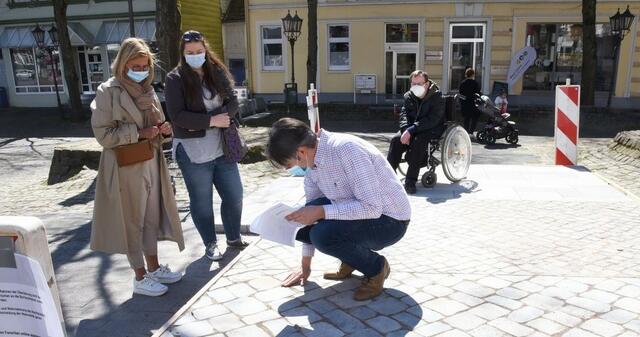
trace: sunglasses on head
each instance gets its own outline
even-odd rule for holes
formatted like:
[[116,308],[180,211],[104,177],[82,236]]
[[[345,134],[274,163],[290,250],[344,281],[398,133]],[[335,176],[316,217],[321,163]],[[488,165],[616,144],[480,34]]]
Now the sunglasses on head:
[[201,33],[196,31],[191,31],[184,33],[182,38],[184,42],[201,41],[203,40],[203,37]]

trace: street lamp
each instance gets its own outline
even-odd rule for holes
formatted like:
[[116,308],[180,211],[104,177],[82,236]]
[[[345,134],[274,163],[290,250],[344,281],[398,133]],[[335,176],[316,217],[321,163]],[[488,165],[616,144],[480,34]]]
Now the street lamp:
[[283,26],[283,31],[291,46],[292,71],[291,76],[291,83],[286,83],[284,92],[285,94],[285,102],[288,104],[293,104],[297,103],[297,86],[295,82],[295,73],[294,50],[294,45],[301,32],[302,20],[298,15],[296,10],[294,17],[290,16],[290,10],[282,20]]
[[622,41],[627,33],[629,33],[631,26],[635,17],[629,10],[629,5],[627,5],[626,11],[621,14],[619,8],[618,9],[617,13],[610,17],[611,34],[614,40],[614,62],[613,75],[611,80],[607,104],[608,108],[611,104],[612,94],[615,89],[614,86],[616,82],[618,65],[619,51]]
[[54,58],[53,52],[58,50],[59,44],[58,36],[58,32],[56,28],[52,25],[48,32],[50,39],[52,43],[52,46],[45,46],[45,31],[39,27],[38,23],[35,28],[32,32],[34,38],[36,42],[37,47],[47,52],[51,63],[53,73],[53,77],[58,107],[60,113],[63,118],[64,114],[62,107],[58,87],[57,75],[58,73],[57,62]]

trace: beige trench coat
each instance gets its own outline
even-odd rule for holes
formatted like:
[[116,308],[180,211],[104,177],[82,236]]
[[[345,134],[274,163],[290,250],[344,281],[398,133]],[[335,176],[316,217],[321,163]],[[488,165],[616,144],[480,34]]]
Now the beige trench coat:
[[[96,180],[96,192],[91,237],[91,249],[111,253],[128,253],[126,224],[132,222],[124,218],[123,209],[120,192],[121,188],[119,183],[121,174],[128,174],[133,178],[140,177],[140,179],[124,179],[128,181],[139,181],[141,186],[127,186],[134,190],[138,190],[142,193],[146,193],[143,186],[142,171],[143,165],[136,164],[141,170],[136,170],[129,166],[126,170],[120,170],[117,164],[115,153],[112,148],[125,144],[138,142],[138,130],[144,127],[144,116],[137,108],[129,94],[121,87],[117,79],[111,78],[98,87],[95,99],[91,104],[92,114],[91,122],[95,138],[103,148]],[[177,243],[181,252],[184,248],[184,242],[181,225],[167,165],[159,148],[156,155],[160,158],[160,174],[163,208],[158,233],[158,240],[169,240]],[[159,101],[156,96],[156,103],[161,113],[161,118],[164,122],[165,117]]]

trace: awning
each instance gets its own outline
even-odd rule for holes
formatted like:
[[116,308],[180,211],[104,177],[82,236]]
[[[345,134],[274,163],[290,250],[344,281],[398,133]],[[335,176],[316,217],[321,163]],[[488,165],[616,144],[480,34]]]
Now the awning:
[[[32,32],[35,26],[17,26],[15,27],[5,27],[3,31],[0,35],[0,48],[28,48],[35,47],[36,43],[33,37]],[[76,46],[93,45],[93,37],[82,24],[74,22],[68,24],[69,33],[72,46]],[[48,32],[45,35],[45,45],[51,45],[51,41]],[[40,27],[44,30],[50,29],[50,26],[43,26]]]
[[[130,35],[129,22],[128,20],[117,20],[115,21],[105,21],[103,22],[95,39],[95,44],[119,44]],[[136,36],[147,41],[155,41],[155,34],[156,28],[155,23],[155,19],[142,19],[134,21],[135,31]]]

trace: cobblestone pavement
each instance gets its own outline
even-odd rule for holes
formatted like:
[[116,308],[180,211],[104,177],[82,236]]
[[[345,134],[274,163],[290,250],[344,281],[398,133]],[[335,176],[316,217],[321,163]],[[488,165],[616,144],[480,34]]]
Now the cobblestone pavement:
[[[261,240],[238,258],[232,268],[211,282],[178,313],[161,336],[514,336],[581,336],[639,336],[640,330],[640,267],[637,262],[640,257],[640,209],[637,203],[586,171],[554,167],[490,166],[474,165],[468,179],[459,184],[440,184],[431,190],[419,188],[419,193],[411,198],[413,218],[406,235],[399,243],[382,251],[391,264],[391,274],[385,285],[385,293],[373,300],[358,303],[350,297],[360,281],[358,277],[342,282],[322,280],[321,273],[338,267],[335,260],[319,253],[315,256],[310,281],[305,287],[282,288],[278,284],[299,261],[299,250]],[[280,179],[273,188],[294,201],[302,192]]]
[[[76,141],[82,138],[49,137],[45,138],[0,138],[0,215],[31,215],[40,217],[46,225],[55,269],[59,283],[68,336],[144,336],[164,322],[236,255],[230,253],[221,264],[211,264],[201,258],[202,250],[199,237],[190,221],[186,192],[179,178],[177,196],[184,222],[183,226],[187,248],[181,254],[170,243],[160,243],[161,262],[169,264],[175,269],[187,272],[185,278],[180,284],[173,286],[167,296],[157,299],[131,297],[131,274],[124,256],[95,253],[88,249],[91,216],[93,205],[95,171],[86,169],[67,181],[51,186],[45,184],[54,146]],[[552,139],[543,137],[523,137],[519,148],[500,145],[488,148],[474,143],[474,163],[547,164],[552,163]],[[638,169],[617,161],[606,150],[609,139],[582,140],[581,162],[610,180],[640,196]],[[246,196],[260,195],[259,191],[285,173],[272,167],[266,161],[240,166]],[[390,133],[359,134],[377,145],[384,153],[387,149]],[[250,129],[249,141],[259,141],[265,137],[265,129]],[[172,171],[175,175],[179,174],[175,167]],[[245,215],[251,211],[248,207]]]

